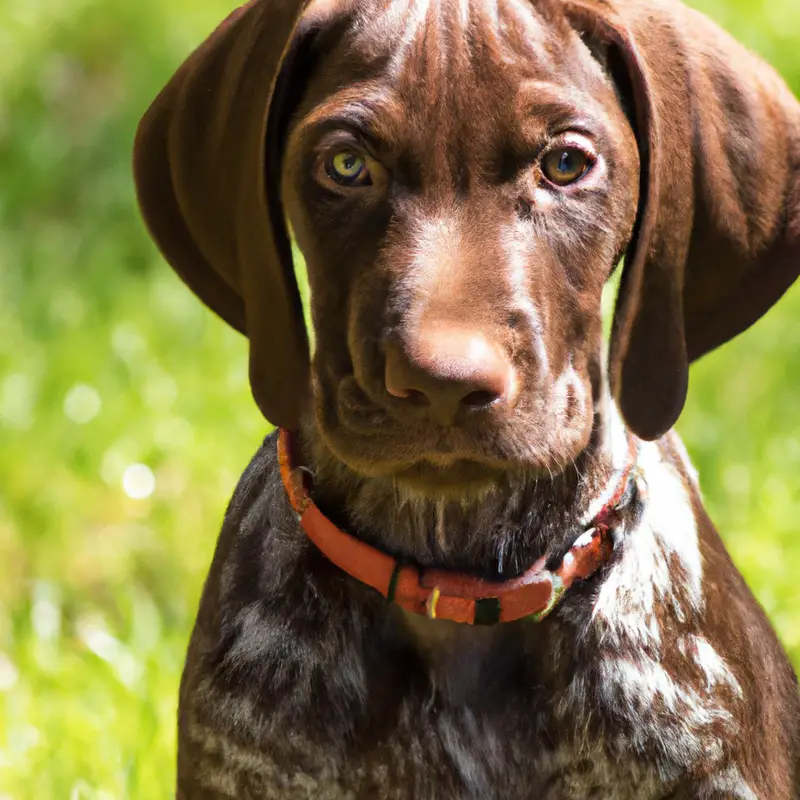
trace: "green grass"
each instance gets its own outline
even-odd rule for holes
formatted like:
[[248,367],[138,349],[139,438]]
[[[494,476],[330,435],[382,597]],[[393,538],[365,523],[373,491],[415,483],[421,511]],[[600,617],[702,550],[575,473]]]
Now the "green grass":
[[[177,686],[191,622],[225,504],[239,475],[267,428],[249,397],[244,341],[206,311],[159,260],[143,231],[133,199],[129,165],[133,130],[141,112],[185,54],[234,4],[223,1],[0,0],[0,176],[0,662],[0,799],[165,798],[172,794]],[[732,553],[800,666],[800,526],[798,377],[800,373],[800,286],[752,331],[693,368],[690,402],[679,426],[701,474],[704,497]],[[800,90],[800,7],[791,0],[719,2],[704,4],[739,36],[765,54]],[[145,499],[132,499],[123,487],[134,493],[153,475],[155,490]]]

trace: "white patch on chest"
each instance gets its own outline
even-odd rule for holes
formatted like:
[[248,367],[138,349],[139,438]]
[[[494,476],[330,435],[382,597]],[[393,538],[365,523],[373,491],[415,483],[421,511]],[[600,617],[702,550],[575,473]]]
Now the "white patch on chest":
[[760,800],[744,779],[739,771],[737,767],[730,767],[708,781],[708,788],[713,791],[721,793],[733,800]]
[[655,612],[657,606],[665,606],[669,614],[682,621],[703,608],[702,579],[702,565],[695,518],[688,489],[681,475],[673,464],[668,461],[658,443],[641,443],[638,465],[641,475],[639,483],[644,499],[644,510],[639,523],[634,530],[620,529],[615,536],[615,547],[618,559],[601,587],[593,608],[593,621],[604,643],[645,647],[659,647],[661,636]]
[[598,691],[602,703],[608,708],[624,708],[633,723],[624,735],[631,739],[635,749],[651,744],[655,734],[662,741],[662,748],[670,750],[671,759],[677,763],[690,763],[701,757],[707,765],[722,757],[722,746],[717,737],[703,736],[707,728],[716,722],[733,723],[732,715],[709,695],[702,695],[692,687],[677,682],[661,664],[646,656],[641,656],[633,660],[622,658],[605,658],[600,662]]
[[576,673],[557,709],[563,720],[590,719],[598,710],[625,720],[615,737],[620,749],[659,754],[660,778],[669,783],[688,765],[702,763],[706,768],[724,763],[723,739],[735,735],[735,718],[730,704],[742,698],[742,689],[728,665],[697,629],[704,606],[702,562],[692,501],[695,481],[685,464],[676,461],[672,441],[641,444],[638,464],[643,510],[636,528],[618,530],[615,535],[615,561],[599,590],[580,636],[594,656]]
[[695,635],[689,635],[680,638],[677,643],[682,654],[693,661],[696,666],[700,669],[705,679],[704,689],[709,692],[718,686],[725,686],[738,698],[742,698],[743,694],[740,684],[722,658],[705,638]]

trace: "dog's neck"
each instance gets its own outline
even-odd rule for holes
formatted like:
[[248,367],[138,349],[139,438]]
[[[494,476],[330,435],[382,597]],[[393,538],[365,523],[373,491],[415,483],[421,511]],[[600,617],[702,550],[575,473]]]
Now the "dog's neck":
[[602,493],[613,471],[621,466],[628,454],[626,431],[613,403],[605,399],[595,407],[595,422],[589,445],[569,467],[551,478],[509,472],[503,481],[479,491],[473,490],[456,499],[439,499],[401,490],[391,479],[361,478],[331,454],[312,422],[303,429],[304,453],[314,476],[314,498],[324,513],[343,529],[385,551],[421,565],[470,572],[492,578],[512,578],[526,569],[539,557],[566,551],[581,533],[581,526],[593,513],[592,505]]

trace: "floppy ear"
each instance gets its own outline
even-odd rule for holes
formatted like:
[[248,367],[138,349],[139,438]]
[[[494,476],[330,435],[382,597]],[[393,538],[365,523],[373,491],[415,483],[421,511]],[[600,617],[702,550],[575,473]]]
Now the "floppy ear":
[[779,299],[800,273],[800,105],[774,71],[702,15],[673,0],[567,0],[567,15],[594,52],[601,51],[633,124],[639,144],[642,168],[639,216],[633,240],[627,252],[614,319],[610,353],[611,386],[627,424],[643,439],[656,439],[673,425],[683,408],[688,384],[688,363],[747,329]]
[[230,15],[178,70],[144,116],[137,131],[134,153],[134,171],[139,203],[150,233],[168,262],[204,303],[249,339],[250,378],[253,394],[264,416],[276,425],[294,429],[310,391],[308,343],[280,200],[280,162],[286,98],[291,95],[291,79],[300,48],[330,11],[335,1],[312,21],[306,13],[310,0],[253,0]]

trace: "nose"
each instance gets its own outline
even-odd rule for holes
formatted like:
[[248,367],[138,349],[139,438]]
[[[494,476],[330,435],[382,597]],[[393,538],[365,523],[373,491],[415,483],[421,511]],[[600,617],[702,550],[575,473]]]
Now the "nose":
[[389,394],[404,400],[411,406],[426,408],[429,415],[443,424],[451,424],[461,410],[484,408],[509,399],[515,380],[513,367],[504,349],[481,333],[469,329],[441,326],[420,331],[412,342],[391,342],[386,345],[385,386]]

